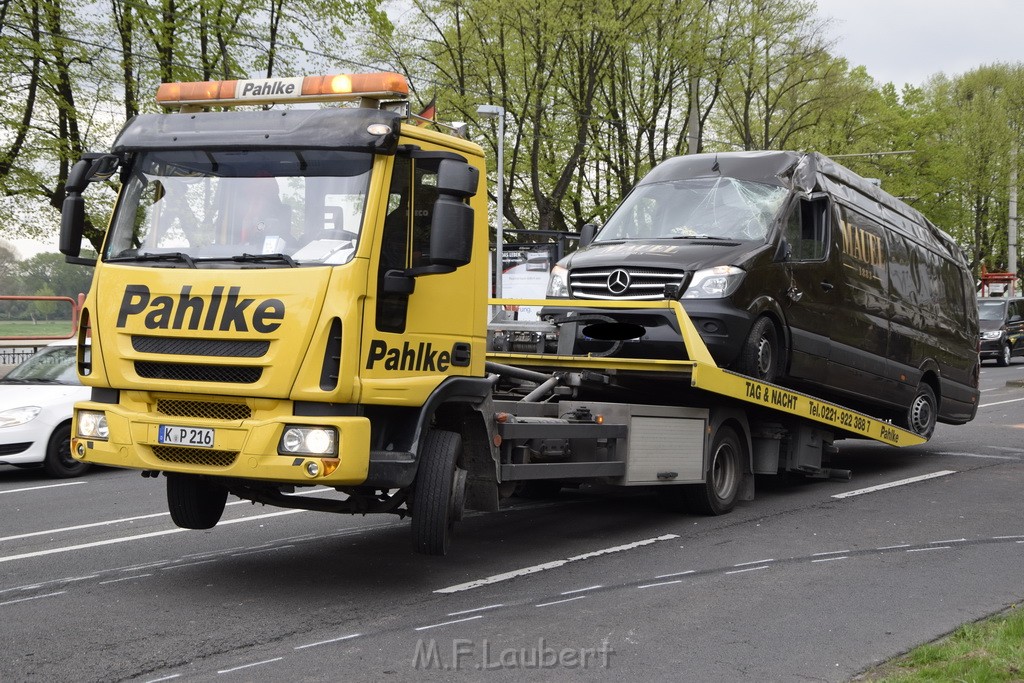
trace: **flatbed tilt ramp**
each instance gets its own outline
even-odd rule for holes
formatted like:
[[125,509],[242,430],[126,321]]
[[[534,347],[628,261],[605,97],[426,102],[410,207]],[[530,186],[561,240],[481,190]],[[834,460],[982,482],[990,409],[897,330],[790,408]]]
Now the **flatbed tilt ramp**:
[[[495,299],[490,302],[497,314],[489,325],[488,371],[494,380],[499,482],[520,482],[535,488],[547,479],[549,493],[565,484],[601,481],[617,486],[657,486],[659,495],[689,510],[710,514],[728,512],[736,501],[753,499],[754,474],[800,473],[813,478],[850,477],[850,471],[829,468],[835,439],[863,438],[902,448],[926,442],[923,437],[884,420],[810,395],[719,368],[678,300],[631,302]],[[604,326],[613,318],[593,312],[615,308],[666,312],[680,337],[682,359],[628,357],[644,353],[642,340],[617,344],[606,354],[570,352],[581,338],[589,343],[587,321]],[[509,320],[505,312],[522,306],[539,307],[543,313],[538,321]]]

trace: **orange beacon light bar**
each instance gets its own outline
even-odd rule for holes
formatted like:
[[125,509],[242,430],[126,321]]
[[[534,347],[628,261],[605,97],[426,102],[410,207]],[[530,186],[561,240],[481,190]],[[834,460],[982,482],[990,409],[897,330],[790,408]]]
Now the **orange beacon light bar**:
[[261,79],[164,83],[159,86],[156,97],[158,103],[165,108],[254,105],[285,103],[343,101],[364,99],[377,100],[407,100],[410,89],[405,77],[397,73],[381,72],[365,74],[351,74]]

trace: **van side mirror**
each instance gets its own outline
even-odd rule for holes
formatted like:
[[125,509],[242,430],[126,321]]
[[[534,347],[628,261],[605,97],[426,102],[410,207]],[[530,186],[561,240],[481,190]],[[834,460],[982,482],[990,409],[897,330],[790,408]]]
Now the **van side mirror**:
[[593,242],[597,232],[597,226],[592,223],[587,223],[581,227],[579,239],[579,248],[584,248]]

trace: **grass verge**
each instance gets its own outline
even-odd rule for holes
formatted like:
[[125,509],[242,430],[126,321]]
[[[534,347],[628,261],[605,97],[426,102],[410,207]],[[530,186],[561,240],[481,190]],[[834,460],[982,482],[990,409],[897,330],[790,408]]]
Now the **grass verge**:
[[906,654],[858,676],[853,680],[877,683],[910,683],[943,681],[973,683],[1024,682],[1024,607],[1015,606],[1005,612],[985,620],[965,625],[938,641],[921,646]]

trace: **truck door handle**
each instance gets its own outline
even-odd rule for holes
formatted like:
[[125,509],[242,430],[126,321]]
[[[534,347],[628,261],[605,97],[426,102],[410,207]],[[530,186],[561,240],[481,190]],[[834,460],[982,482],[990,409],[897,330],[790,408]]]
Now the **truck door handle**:
[[822,290],[828,292],[834,290],[834,285],[827,281],[822,281],[820,284]]

